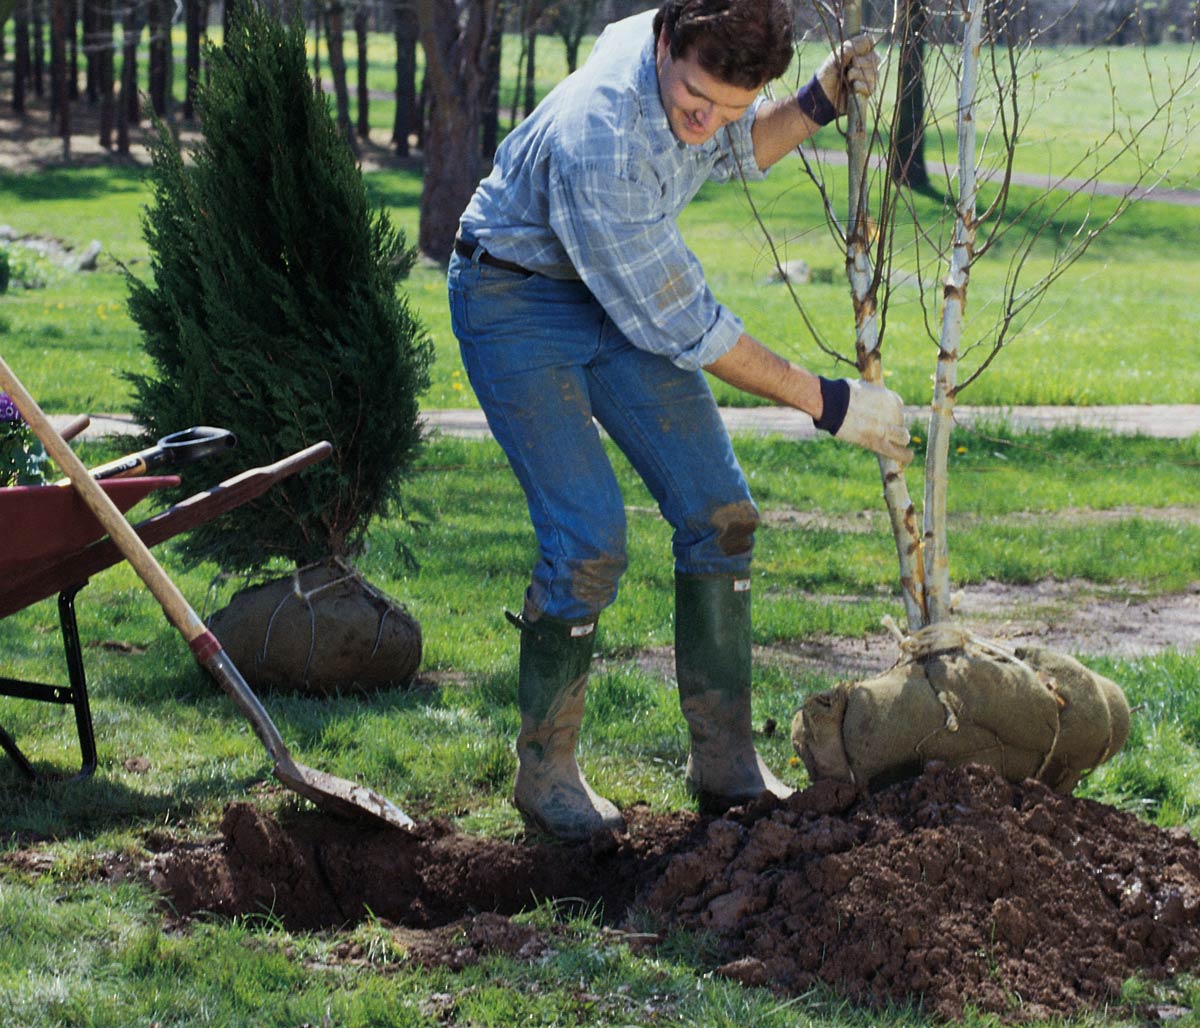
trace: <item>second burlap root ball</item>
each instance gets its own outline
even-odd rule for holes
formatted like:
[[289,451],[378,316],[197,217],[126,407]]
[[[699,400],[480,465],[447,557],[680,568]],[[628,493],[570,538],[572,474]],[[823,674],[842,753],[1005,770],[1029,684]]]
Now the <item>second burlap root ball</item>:
[[290,575],[237,592],[228,605],[214,614],[208,624],[250,686],[324,696],[407,686],[416,673],[422,656],[422,628],[405,607],[367,582],[353,566],[335,558],[297,570]]
[[1028,646],[1007,651],[965,632],[940,626],[938,632],[910,637],[906,659],[879,677],[856,683],[847,682],[808,698],[793,719],[792,741],[812,780],[830,778],[851,782],[863,791],[918,773],[927,761],[938,760],[952,764],[977,763],[992,766],[1012,782],[1034,777],[1060,792],[1070,793],[1084,773],[1111,758],[1123,746],[1129,731],[1129,707],[1120,686],[1070,657],[1042,647]]

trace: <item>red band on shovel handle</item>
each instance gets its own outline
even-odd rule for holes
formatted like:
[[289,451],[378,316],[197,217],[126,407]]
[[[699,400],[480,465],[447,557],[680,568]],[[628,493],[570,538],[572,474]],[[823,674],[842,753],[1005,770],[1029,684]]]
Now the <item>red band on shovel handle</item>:
[[222,645],[215,635],[209,630],[205,631],[189,641],[189,646],[196,659],[200,664],[205,665],[223,649]]

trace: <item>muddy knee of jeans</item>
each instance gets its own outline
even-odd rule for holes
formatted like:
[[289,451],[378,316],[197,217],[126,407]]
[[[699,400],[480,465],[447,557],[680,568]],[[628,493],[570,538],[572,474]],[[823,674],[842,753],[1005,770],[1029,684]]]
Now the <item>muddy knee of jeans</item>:
[[623,553],[605,555],[571,563],[571,591],[574,598],[580,603],[597,612],[612,603],[616,596],[619,581],[627,566],[627,557]]
[[755,531],[760,521],[760,515],[754,504],[749,501],[740,501],[716,509],[710,520],[716,531],[717,545],[723,554],[731,556],[750,552],[753,547]]

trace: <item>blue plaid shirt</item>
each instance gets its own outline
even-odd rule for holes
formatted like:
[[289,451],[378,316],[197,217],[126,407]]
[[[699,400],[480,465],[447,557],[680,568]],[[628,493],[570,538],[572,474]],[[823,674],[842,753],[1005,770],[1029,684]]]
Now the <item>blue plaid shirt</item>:
[[702,146],[683,145],[672,132],[659,94],[651,11],[612,24],[602,33],[585,65],[557,86],[499,147],[491,174],[480,184],[461,219],[460,232],[496,256],[552,278],[582,280],[627,338],[637,347],[665,356],[689,371],[707,365],[732,348],[744,330],[741,320],[716,300],[706,284],[702,267],[683,241],[675,219],[706,180],[725,181],[740,174],[751,180],[765,176],[754,160],[750,130],[761,98],[739,119]]

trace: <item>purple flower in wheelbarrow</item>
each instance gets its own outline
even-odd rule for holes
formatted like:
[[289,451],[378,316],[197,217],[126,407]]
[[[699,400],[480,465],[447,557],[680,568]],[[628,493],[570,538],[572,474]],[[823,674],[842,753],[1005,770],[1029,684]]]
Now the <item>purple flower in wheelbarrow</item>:
[[7,393],[0,392],[0,423],[17,422],[22,422],[23,420],[15,404]]
[[15,404],[7,394],[0,392],[0,487],[44,484],[45,478],[43,467],[47,458],[40,442],[24,422]]

